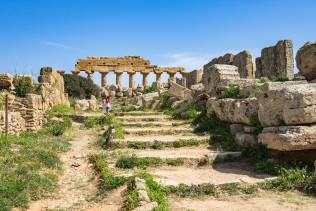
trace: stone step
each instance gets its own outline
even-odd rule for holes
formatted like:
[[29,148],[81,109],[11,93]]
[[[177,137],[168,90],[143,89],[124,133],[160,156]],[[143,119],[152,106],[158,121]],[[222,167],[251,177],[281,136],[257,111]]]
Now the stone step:
[[206,184],[219,185],[231,183],[238,183],[253,184],[267,180],[271,179],[275,179],[276,177],[269,175],[259,174],[250,168],[248,164],[241,162],[228,162],[226,163],[221,163],[216,165],[196,168],[192,167],[182,166],[164,166],[153,168],[149,168],[146,170],[154,176],[156,181],[165,186],[170,185],[177,186],[181,184],[190,185]]
[[118,116],[117,119],[121,120],[123,122],[137,122],[142,121],[151,122],[164,121],[173,119],[169,116],[165,115],[151,115],[149,116]]
[[174,127],[154,128],[128,128],[124,129],[125,133],[131,135],[136,135],[140,136],[149,135],[169,135],[184,134],[191,134],[193,133],[193,129],[188,127],[185,127],[181,126],[183,127],[178,127],[172,128]]
[[115,114],[118,116],[147,116],[160,115],[164,115],[164,113],[162,112],[150,112],[138,111],[134,111],[132,112],[120,112]]
[[190,122],[186,121],[168,121],[150,122],[140,121],[138,122],[122,122],[122,126],[127,127],[138,127],[136,128],[145,127],[167,127],[188,126],[188,127],[190,126]]
[[215,160],[217,158],[223,160],[226,158],[232,158],[236,159],[241,158],[241,152],[231,152],[225,151],[227,152],[214,151],[206,148],[208,147],[204,146],[204,144],[201,148],[201,146],[193,147],[171,148],[167,148],[159,150],[150,149],[134,150],[130,150],[129,154],[130,153],[134,154],[138,157],[155,157],[163,159],[175,159],[179,158],[182,159],[199,160],[203,158],[207,157],[211,160]]
[[130,135],[126,135],[124,139],[114,139],[113,141],[114,143],[127,144],[131,142],[139,142],[150,143],[154,143],[155,141],[164,143],[168,143],[173,144],[171,143],[179,141],[181,140],[186,141],[190,141],[192,140],[197,141],[202,143],[206,143],[209,139],[209,136],[207,135],[199,135],[193,134],[191,135],[165,135],[153,136],[149,135],[141,136]]

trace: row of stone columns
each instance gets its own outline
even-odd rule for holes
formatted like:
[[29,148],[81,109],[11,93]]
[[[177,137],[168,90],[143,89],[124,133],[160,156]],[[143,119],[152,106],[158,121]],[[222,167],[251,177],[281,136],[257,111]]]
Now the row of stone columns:
[[[129,88],[136,88],[135,85],[135,76],[136,72],[132,73],[128,73],[129,75]],[[101,87],[108,86],[107,74],[109,73],[105,72],[103,73],[101,73]],[[122,86],[122,74],[124,73],[120,72],[122,73],[115,73],[116,75],[116,85],[123,87]],[[143,87],[147,87],[148,85],[148,77],[149,73],[142,73],[143,77]],[[156,73],[156,80],[157,84],[160,84],[161,82],[161,77],[162,73]],[[174,77],[175,73],[168,73],[169,75],[169,80],[174,81],[175,79]],[[87,73],[87,78],[91,80],[93,80],[92,73]]]

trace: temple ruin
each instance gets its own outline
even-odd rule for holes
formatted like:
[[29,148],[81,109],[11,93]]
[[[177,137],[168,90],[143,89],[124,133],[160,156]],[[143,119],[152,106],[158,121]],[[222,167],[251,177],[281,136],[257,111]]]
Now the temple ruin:
[[93,73],[98,71],[101,75],[101,87],[108,86],[107,74],[110,72],[114,72],[116,76],[116,85],[122,87],[122,76],[123,72],[127,72],[129,75],[129,88],[135,89],[135,74],[139,71],[142,75],[143,79],[142,83],[143,87],[148,87],[148,75],[152,72],[156,74],[156,80],[157,84],[161,84],[161,75],[166,72],[169,76],[169,80],[174,81],[175,79],[174,77],[177,72],[181,74],[186,73],[185,69],[182,67],[159,67],[156,65],[151,64],[151,62],[139,56],[125,56],[123,57],[88,57],[85,59],[78,59],[78,60],[72,73],[74,74],[78,74],[83,70],[87,75],[88,79],[93,79]]

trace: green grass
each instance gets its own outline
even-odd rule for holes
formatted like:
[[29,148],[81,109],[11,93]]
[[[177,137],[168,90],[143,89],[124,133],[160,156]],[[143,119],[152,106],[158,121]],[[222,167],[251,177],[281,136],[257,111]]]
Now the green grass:
[[123,210],[130,211],[134,209],[138,206],[139,202],[137,189],[136,188],[134,180],[129,180],[127,183],[127,190],[125,196],[125,202],[124,200]]
[[119,176],[115,176],[113,172],[112,173],[108,167],[107,161],[107,155],[105,154],[99,154],[101,155],[96,155],[90,156],[89,160],[95,165],[95,169],[96,169],[100,176],[100,190],[101,194],[107,193],[108,192],[126,183],[126,178]]
[[10,210],[14,207],[18,207],[23,209],[27,208],[30,200],[35,200],[40,199],[55,188],[57,181],[57,173],[62,170],[62,165],[58,155],[58,153],[65,152],[68,150],[70,145],[68,140],[66,140],[62,137],[52,137],[44,128],[38,132],[30,132],[24,133],[19,136],[0,136],[0,210]]
[[62,117],[64,114],[73,112],[75,110],[71,107],[70,107],[67,105],[61,104],[57,104],[59,105],[54,105],[48,112],[48,116],[51,117]]
[[229,86],[224,90],[225,98],[231,98],[238,99],[242,97],[240,91],[241,93],[241,86],[238,84],[229,84]]
[[169,210],[167,195],[167,189],[155,181],[151,175],[145,172],[142,172],[137,174],[137,176],[145,180],[146,181],[147,189],[148,187],[147,192],[151,200],[151,201],[155,201],[158,203],[158,207],[154,210],[157,211],[165,211]]
[[146,144],[147,145],[145,142],[135,141],[133,142],[131,142],[128,144],[128,148],[139,149],[146,149],[147,148]]
[[145,157],[143,158],[137,157],[134,155],[123,155],[119,157],[116,163],[116,167],[125,169],[129,169],[137,167],[140,168],[144,168],[150,166],[157,166],[161,164],[162,162],[162,160],[158,158],[151,158]]
[[72,124],[72,120],[70,118],[64,117],[66,118],[63,118],[62,122],[56,121],[50,121],[46,124],[46,128],[49,133],[55,136],[59,136],[63,135],[66,130],[70,128],[71,128]]
[[113,115],[106,115],[102,116],[94,117],[89,117],[85,118],[84,123],[85,127],[90,128],[96,127],[99,126],[113,126],[115,131],[114,134],[114,138],[122,139],[125,135],[125,133],[122,126],[120,121],[116,119]]
[[176,194],[177,196],[184,197],[196,197],[204,195],[209,195],[213,196],[217,193],[214,185],[210,184],[189,185],[181,184],[177,186],[168,186],[167,188],[167,192],[170,193]]
[[172,144],[174,148],[178,148],[190,146],[198,146],[200,143],[200,141],[192,139],[181,139],[179,140],[172,143]]

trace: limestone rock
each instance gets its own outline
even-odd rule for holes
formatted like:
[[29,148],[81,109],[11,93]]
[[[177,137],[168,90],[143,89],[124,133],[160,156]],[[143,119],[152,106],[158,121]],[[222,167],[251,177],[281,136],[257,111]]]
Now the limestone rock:
[[168,94],[171,96],[175,97],[179,100],[192,100],[192,93],[189,89],[174,82],[170,81],[170,87],[168,91]]
[[150,201],[150,199],[146,191],[147,190],[139,190],[137,191],[138,193],[138,197],[139,201],[151,202]]
[[224,99],[220,99],[216,100],[212,103],[212,108],[218,118],[223,121],[231,123],[235,123],[248,124],[248,126],[251,122],[251,118],[253,118],[257,115],[258,107],[258,103],[256,98],[240,99],[235,99],[228,98]]
[[316,42],[308,42],[304,44],[304,46],[299,49],[296,56],[296,63],[298,68],[302,74],[308,81],[316,79]]
[[239,145],[244,146],[251,145],[255,145],[257,143],[257,139],[255,135],[253,134],[246,133],[240,132],[238,133],[236,133],[235,138],[236,141]]
[[258,116],[262,126],[266,127],[270,126],[289,125],[294,125],[309,124],[316,123],[316,84],[307,83],[306,81],[293,81],[291,82],[285,82],[265,83],[262,87],[262,93],[258,97],[259,108],[258,112]]
[[0,73],[0,90],[4,90],[3,89],[10,91],[14,90],[13,80],[13,76],[11,74],[7,73]]
[[264,128],[261,134],[259,134],[258,141],[263,144],[267,145],[268,149],[272,149],[282,151],[292,151],[301,150],[316,149],[316,125],[311,125],[307,126],[290,126],[268,127]]
[[221,81],[228,80],[240,79],[240,77],[238,72],[238,68],[236,66],[228,65],[220,65],[216,64],[214,65],[209,67],[208,69],[204,70],[203,77],[203,84],[207,93],[211,94],[211,96],[216,96],[216,88]]
[[159,97],[159,93],[158,92],[155,92],[151,93],[145,94],[141,96],[142,102],[142,106],[146,108],[150,107],[150,106],[155,99],[155,98]]
[[293,45],[291,40],[281,40],[274,46],[269,47],[262,49],[261,53],[261,57],[260,59],[256,59],[256,62],[260,62],[260,64],[257,64],[257,69],[256,71],[259,71],[261,76],[267,77],[270,79],[287,78],[291,81],[294,77],[294,66],[293,49]]
[[193,84],[194,85],[197,84],[202,83],[202,79],[203,71],[201,70],[194,70],[188,73],[186,73],[184,77],[186,78],[186,86],[187,88],[191,88]]
[[139,207],[135,208],[135,209],[132,210],[134,211],[151,211],[155,210],[158,206],[158,203],[156,202],[152,202],[148,203]]
[[248,51],[243,51],[234,56],[232,64],[233,65],[238,67],[238,71],[240,75],[241,78],[245,78],[252,79],[255,77],[255,69],[251,53]]

